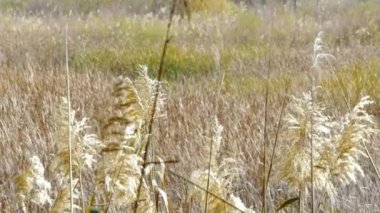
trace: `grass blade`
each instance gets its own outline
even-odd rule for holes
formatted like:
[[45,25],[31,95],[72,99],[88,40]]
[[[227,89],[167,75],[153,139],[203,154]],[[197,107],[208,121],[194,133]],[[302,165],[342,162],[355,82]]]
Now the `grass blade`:
[[69,139],[69,160],[70,174],[69,172],[70,180],[70,212],[72,213],[74,212],[74,208],[73,181],[73,172],[72,153],[72,137],[71,116],[71,110],[70,91],[70,81],[69,77],[70,77],[68,61],[68,25],[66,25],[65,32],[65,58],[66,72],[67,90],[68,110],[68,115],[69,131],[68,135]]
[[289,199],[282,203],[276,210],[277,211],[279,211],[289,206],[295,202],[299,201],[299,197],[296,197]]

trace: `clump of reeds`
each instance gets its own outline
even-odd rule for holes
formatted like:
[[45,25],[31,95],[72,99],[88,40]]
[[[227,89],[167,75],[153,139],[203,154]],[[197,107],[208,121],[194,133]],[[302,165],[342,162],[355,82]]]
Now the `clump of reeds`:
[[69,136],[69,126],[71,126],[72,132],[72,144],[73,168],[75,174],[79,176],[79,173],[84,170],[92,170],[94,165],[97,162],[99,149],[101,144],[97,136],[94,134],[89,133],[90,126],[87,123],[88,119],[76,120],[74,110],[70,110],[70,115],[68,115],[68,102],[66,98],[62,98],[61,104],[59,108],[59,114],[57,119],[58,123],[58,128],[55,135],[56,146],[57,152],[53,160],[51,169],[58,174],[60,178],[66,179],[68,177],[70,169],[69,157],[68,134]]
[[[146,126],[151,116],[156,86],[160,83],[149,78],[146,66],[141,66],[138,78],[133,82],[128,78],[118,77],[114,85],[111,96],[113,100],[111,112],[101,129],[101,140],[94,134],[89,133],[90,127],[87,123],[87,119],[79,120],[75,119],[75,110],[69,109],[69,104],[66,98],[62,99],[57,118],[58,124],[55,136],[57,152],[51,164],[51,170],[56,173],[58,185],[56,198],[53,204],[48,194],[51,185],[43,179],[44,168],[37,157],[30,158],[30,167],[15,179],[17,193],[22,201],[22,205],[29,200],[39,205],[47,204],[52,205],[51,212],[63,212],[74,208],[81,209],[78,205],[71,206],[71,196],[78,200],[80,192],[84,203],[82,172],[93,173],[96,165],[96,187],[101,189],[100,197],[105,203],[105,211],[112,206],[119,207],[125,206],[134,202],[140,202],[136,212],[155,212],[155,205],[153,201],[152,189],[159,191],[162,196],[166,197],[165,192],[159,188],[157,183],[153,180],[154,185],[148,183],[142,176],[143,161],[142,157],[148,135]],[[73,195],[70,195],[69,178],[70,169],[75,179],[73,186]],[[154,171],[148,166],[145,175],[156,172],[162,180],[164,171]],[[163,105],[163,96],[161,92],[158,96],[157,109]],[[71,142],[72,168],[70,168],[70,147],[68,142],[71,131]],[[141,179],[141,194],[137,197]],[[82,208],[86,207],[83,202]],[[77,189],[80,184],[80,191]]]
[[[231,182],[227,177],[223,176],[222,171],[197,170],[192,172],[190,180],[205,189],[208,182],[208,191],[213,193],[207,196],[207,212],[245,212],[249,213],[254,211],[246,206],[239,197],[235,196],[232,192],[232,187]],[[206,192],[197,188],[193,187],[189,194],[192,199],[201,204],[203,204],[206,199]],[[227,168],[219,168],[222,170]],[[200,205],[204,208],[206,206]]]
[[[299,98],[294,98],[290,106],[291,110],[286,117],[286,124],[287,130],[284,139],[288,141],[290,145],[289,150],[281,156],[279,168],[277,176],[278,180],[282,180],[289,184],[290,187],[304,193],[306,192],[311,183],[311,174],[313,174],[315,188],[327,194],[333,203],[336,195],[336,189],[342,185],[347,185],[351,183],[356,183],[357,177],[365,175],[364,174],[360,164],[360,156],[367,156],[362,150],[361,142],[366,143],[372,135],[376,132],[374,119],[366,112],[365,107],[373,102],[367,96],[362,98],[352,111],[341,118],[326,115],[326,109],[319,103],[313,102],[311,95],[308,93]],[[310,154],[312,148],[313,150],[313,169],[310,165]],[[310,140],[313,140],[313,147],[310,146]]]
[[[149,121],[153,109],[157,86],[161,88],[160,82],[154,79],[151,79],[148,75],[148,67],[145,65],[139,65],[138,75],[137,79],[133,82],[136,89],[140,98],[140,101],[142,109],[143,121],[145,122]],[[161,116],[160,111],[163,108],[165,97],[163,92],[158,92],[158,96],[156,105],[156,109],[155,118]],[[161,91],[160,88],[159,91]]]
[[26,203],[31,202],[40,206],[46,205],[52,205],[52,200],[49,194],[51,188],[51,184],[45,179],[44,175],[45,169],[40,160],[38,156],[34,156],[28,159],[29,167],[25,170],[19,175],[15,177],[15,182],[16,192],[20,200],[21,209],[26,213]]
[[[223,128],[219,123],[217,119],[215,119],[214,130],[214,134],[212,138],[212,144],[211,149],[212,149],[209,169],[200,169],[192,172],[190,180],[199,186],[208,191],[207,193],[197,187],[192,187],[189,193],[189,197],[202,204],[202,207],[208,212],[255,212],[251,209],[246,207],[240,199],[233,194],[233,184],[236,178],[240,175],[242,170],[237,160],[236,159],[228,158],[219,159],[219,155],[222,138],[221,136]],[[208,195],[208,192],[212,194]]]
[[[112,94],[113,103],[110,115],[106,120],[101,130],[102,134],[102,140],[104,147],[101,152],[102,160],[98,168],[97,181],[99,185],[104,191],[106,195],[104,199],[108,206],[112,201],[118,207],[129,205],[138,200],[139,204],[138,212],[145,212],[154,207],[150,193],[150,187],[143,178],[142,181],[142,192],[138,198],[138,190],[142,174],[143,161],[142,157],[148,135],[146,126],[150,118],[153,105],[155,90],[158,82],[149,78],[146,66],[141,66],[138,78],[133,82],[128,78],[119,77],[114,84]],[[159,95],[157,108],[161,107],[163,102],[162,95]]]
[[[310,143],[310,139],[313,138],[314,144],[314,149],[318,149],[324,142],[325,134],[327,137],[330,133],[330,119],[325,115],[323,113],[324,108],[312,103],[311,93],[303,93],[302,97],[300,98],[293,97],[293,100],[290,105],[291,110],[285,118],[287,130],[284,137],[288,139],[291,145],[289,149],[285,155],[282,155],[282,160],[280,160],[279,179],[283,180],[290,184],[290,186],[298,189],[302,189],[306,187],[306,183],[310,182],[311,179],[310,174],[310,154],[311,150]],[[318,158],[318,153],[315,153],[313,157]],[[311,121],[309,120],[313,119],[313,126]]]
[[373,103],[368,96],[364,96],[353,109],[337,122],[334,123],[333,136],[325,143],[321,149],[321,156],[315,169],[316,175],[320,183],[319,185],[322,190],[325,190],[333,202],[336,195],[336,187],[343,185],[348,185],[352,183],[356,183],[359,177],[364,177],[364,172],[361,166],[360,159],[362,157],[368,157],[363,151],[362,143],[368,143],[372,135],[377,133],[375,126],[374,118],[366,112],[365,107]]
[[[70,187],[67,186],[70,180],[70,154],[69,137],[71,137],[72,173],[77,182],[80,182],[80,190],[73,187],[73,198],[78,199],[79,197],[79,191],[82,195],[82,201],[83,203],[83,185],[82,174],[85,172],[91,172],[94,170],[94,166],[97,162],[99,157],[99,151],[101,147],[100,141],[96,135],[89,132],[91,127],[87,124],[89,119],[76,120],[75,115],[75,110],[69,109],[68,99],[63,98],[57,115],[58,127],[55,134],[56,148],[56,153],[51,165],[51,170],[55,173],[59,183],[58,190],[58,194],[55,200],[51,211],[56,212],[68,211],[71,207],[70,198]],[[74,202],[72,208],[80,208]],[[77,183],[72,185],[77,187]],[[84,204],[82,203],[82,208],[84,208]]]
[[[117,206],[130,203],[136,200],[138,186],[141,173],[141,166],[142,158],[136,152],[135,147],[140,141],[140,135],[138,131],[142,123],[142,106],[137,92],[131,80],[128,78],[119,77],[114,84],[112,94],[113,100],[113,104],[110,116],[106,120],[105,124],[102,128],[102,140],[104,147],[102,150],[102,160],[98,168],[97,181],[99,185],[105,191],[107,196],[112,196]],[[104,198],[109,201],[110,198]]]
[[[71,208],[70,203],[70,186],[71,185],[67,184],[60,188],[52,206],[49,212],[54,213],[66,212],[70,212]],[[78,190],[74,190],[73,193],[73,200],[78,200],[79,198],[79,194]],[[80,207],[74,203],[73,209],[77,209],[79,210],[82,208]],[[74,185],[77,185],[78,181],[78,179],[76,179],[73,181]]]

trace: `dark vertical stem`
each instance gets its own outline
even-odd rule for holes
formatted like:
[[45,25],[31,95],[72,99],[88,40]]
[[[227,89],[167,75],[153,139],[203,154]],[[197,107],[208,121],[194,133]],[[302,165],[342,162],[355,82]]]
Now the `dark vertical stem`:
[[[145,171],[147,164],[144,164],[147,160],[149,148],[151,143],[151,139],[153,130],[154,117],[155,117],[156,110],[160,87],[158,83],[155,88],[153,107],[152,111],[148,128],[148,137],[146,145],[144,150],[143,161],[143,165],[141,171],[141,175],[138,188],[136,200],[134,207],[134,212],[136,213],[138,208],[138,201],[140,196],[143,179],[145,175]],[[157,81],[160,82],[162,78],[162,76],[164,69],[164,63],[168,46],[168,45],[170,41],[170,36],[169,36],[173,18],[175,11],[177,0],[173,0],[168,22],[166,34],[161,57],[158,72]]]
[[213,142],[215,141],[211,140],[210,149],[209,158],[208,171],[208,175],[206,189],[205,206],[204,212],[207,213],[208,203],[208,199],[209,191],[208,193],[209,187],[210,178],[209,180],[211,169],[211,165],[213,146]]
[[313,125],[314,125],[313,121],[314,103],[314,82],[312,78],[311,100],[312,108],[311,112],[310,121],[310,161],[310,166],[311,172],[310,170],[311,180],[311,212],[314,213],[314,158],[314,153],[313,134]]
[[268,186],[272,170],[274,157],[277,146],[278,138],[282,123],[282,120],[285,107],[286,100],[286,96],[288,92],[288,84],[285,89],[285,95],[282,101],[281,105],[281,109],[278,122],[277,124],[276,131],[275,139],[272,152],[271,155],[269,167],[266,183],[266,189]]
[[301,199],[303,199],[302,195],[303,197],[302,191],[302,187],[300,187],[299,192],[299,213],[302,213],[303,211],[303,200]]
[[[272,52],[272,37],[270,37],[270,41],[269,54],[266,77],[266,87],[265,96],[264,117],[264,138],[262,150],[263,150],[263,154],[262,179],[262,212],[267,212],[266,199],[267,190],[266,185],[266,148],[268,141],[268,135],[267,131],[268,121],[268,109],[269,89],[269,81],[271,68]],[[273,28],[273,17],[271,17],[271,26],[270,30],[274,29]],[[270,36],[271,34],[273,32],[270,32]]]
[[74,191],[73,184],[73,173],[72,152],[72,129],[71,122],[72,124],[71,117],[71,107],[70,80],[69,64],[68,53],[68,26],[66,23],[65,34],[65,55],[66,75],[67,90],[68,112],[68,130],[69,128],[68,134],[69,158],[69,168],[70,190],[70,212],[73,213],[74,211],[74,198],[73,189]]
[[[267,76],[266,89],[265,100],[264,119],[264,132],[263,151],[263,159],[262,178],[262,185],[263,189],[262,190],[263,208],[263,212],[265,213],[266,211],[266,148],[268,140],[267,128],[268,112],[268,106],[269,86],[269,67],[268,69]],[[268,64],[270,67],[270,62]]]

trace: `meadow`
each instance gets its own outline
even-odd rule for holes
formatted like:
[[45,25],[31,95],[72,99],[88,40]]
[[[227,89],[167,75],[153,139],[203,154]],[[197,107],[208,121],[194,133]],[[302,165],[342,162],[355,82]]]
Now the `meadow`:
[[297,8],[292,8],[292,1],[267,1],[265,6],[258,1],[253,4],[224,0],[189,0],[186,6],[182,0],[173,1],[69,0],[0,0],[0,212],[367,212],[379,212],[380,162],[379,128],[380,106],[380,3],[376,1],[299,1]]

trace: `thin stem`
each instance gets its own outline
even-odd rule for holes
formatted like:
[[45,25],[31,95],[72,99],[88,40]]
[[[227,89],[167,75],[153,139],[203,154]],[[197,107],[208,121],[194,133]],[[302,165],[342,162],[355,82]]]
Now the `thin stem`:
[[[108,200],[106,200],[106,207],[104,211],[106,213],[108,212],[113,196],[113,192],[112,191],[107,194],[108,198]],[[116,171],[117,171],[116,175],[112,177],[112,180],[117,179],[119,178],[121,171],[121,170],[124,166],[125,161],[123,160]]]
[[209,179],[211,171],[211,165],[213,146],[213,142],[215,141],[211,140],[210,147],[209,159],[208,166],[208,174],[207,179],[206,192],[205,203],[205,207],[204,212],[207,213],[208,203],[208,199],[209,181],[210,183]]
[[368,149],[365,143],[362,141],[362,144],[365,150],[367,156],[369,157],[370,161],[370,162],[372,165],[379,180],[380,180],[380,174],[377,167],[376,166],[372,157],[371,154],[370,154]]
[[263,166],[262,171],[263,169],[262,181],[263,187],[262,191],[263,207],[263,212],[265,213],[266,211],[266,174],[266,146],[268,141],[267,126],[268,103],[269,89],[269,70],[268,72],[266,86],[265,102],[264,117],[264,132],[263,151]]
[[311,112],[310,121],[310,127],[311,131],[310,136],[310,164],[311,172],[310,170],[311,180],[311,212],[314,213],[314,153],[313,134],[313,121],[314,103],[314,82],[312,78],[311,100],[311,104],[312,104],[311,108],[312,108]]
[[[208,205],[208,194],[210,178],[212,158],[213,147],[213,143],[216,141],[211,140],[210,147],[209,159],[208,164],[208,172],[207,179],[206,192],[205,203],[205,207],[204,212],[207,213]],[[217,115],[219,111],[219,100],[220,94],[222,87],[225,75],[224,70],[223,72],[220,81],[220,83],[217,91],[217,95],[215,101],[215,118],[217,118]],[[219,73],[221,71],[219,63],[215,63],[216,69]],[[215,60],[218,61],[220,60]]]
[[[181,179],[190,184],[203,191],[207,192],[207,190],[201,186],[197,184],[186,178],[185,177],[178,174],[169,169],[168,168],[168,173],[171,174],[176,177]],[[215,198],[221,201],[225,204],[231,207],[240,212],[244,213],[244,211],[235,206],[229,202],[227,200],[220,197],[212,192],[209,191],[208,194],[209,194]]]
[[[262,146],[263,152],[263,156],[262,177],[262,212],[266,213],[267,209],[266,196],[267,192],[266,177],[266,148],[268,141],[267,124],[268,126],[268,109],[269,89],[269,83],[271,67],[272,53],[272,37],[270,37],[268,64],[267,68],[265,97],[264,116],[264,135],[263,148]],[[273,26],[273,17],[271,17],[271,26],[270,30],[272,30]],[[271,36],[271,31],[270,34]]]
[[[109,209],[113,196],[113,193],[111,192],[106,196],[108,197],[105,204],[104,203],[105,208],[104,212],[107,213]],[[120,165],[115,176],[111,178],[114,179],[118,179],[121,170],[123,166],[124,168],[124,160]],[[163,162],[165,163],[166,164],[174,164],[179,162],[179,160],[168,160]],[[155,161],[151,162],[146,162],[142,165],[157,164],[161,164],[162,162],[156,161],[158,162]],[[135,203],[138,203],[138,201],[142,201],[138,199],[137,200]]]
[[284,112],[286,100],[286,95],[288,92],[288,84],[285,89],[285,95],[282,101],[281,105],[281,109],[279,119],[277,124],[276,131],[275,139],[271,156],[268,173],[266,183],[266,188],[268,187],[269,183],[269,182],[271,175],[273,164],[274,157],[277,146],[279,134],[282,123],[282,119]]
[[299,192],[299,213],[302,213],[303,211],[303,196],[302,198],[303,195],[300,187]]
[[167,160],[162,162],[160,161],[156,161],[146,162],[143,164],[147,165],[151,164],[155,164],[155,165],[164,163],[165,164],[175,164],[181,162],[178,160]]
[[87,212],[85,210],[85,202],[84,197],[85,199],[84,194],[83,188],[82,173],[80,169],[79,170],[79,175],[80,187],[81,193],[82,213],[83,213]]
[[73,213],[74,211],[74,206],[73,187],[73,178],[72,149],[72,131],[71,122],[72,124],[71,117],[71,110],[70,91],[70,81],[69,77],[70,77],[69,71],[68,58],[68,26],[66,23],[65,36],[65,45],[66,71],[67,91],[68,111],[68,119],[69,123],[68,127],[69,131],[68,141],[69,149],[69,162],[70,190],[70,212]]
[[[160,84],[158,83],[155,88],[155,93],[152,112],[151,115],[148,130],[148,136],[146,145],[144,150],[143,161],[143,165],[141,171],[141,175],[140,179],[137,193],[137,197],[136,199],[138,200],[141,192],[142,184],[145,173],[146,164],[145,163],[147,160],[149,148],[151,144],[151,140],[153,129],[154,118],[155,116],[158,99],[159,94]],[[161,80],[164,69],[164,62],[169,42],[170,42],[170,36],[169,36],[176,5],[177,0],[173,0],[169,18],[169,22],[168,22],[166,34],[161,57],[158,73],[157,81],[160,82]],[[136,213],[138,208],[138,202],[135,202],[134,208],[134,212]],[[153,149],[152,152],[154,151]]]
[[348,98],[345,93],[344,91],[343,84],[337,74],[335,68],[332,68],[332,71],[335,77],[338,82],[339,87],[341,91],[344,101],[346,106],[350,113],[352,110],[349,103]]

